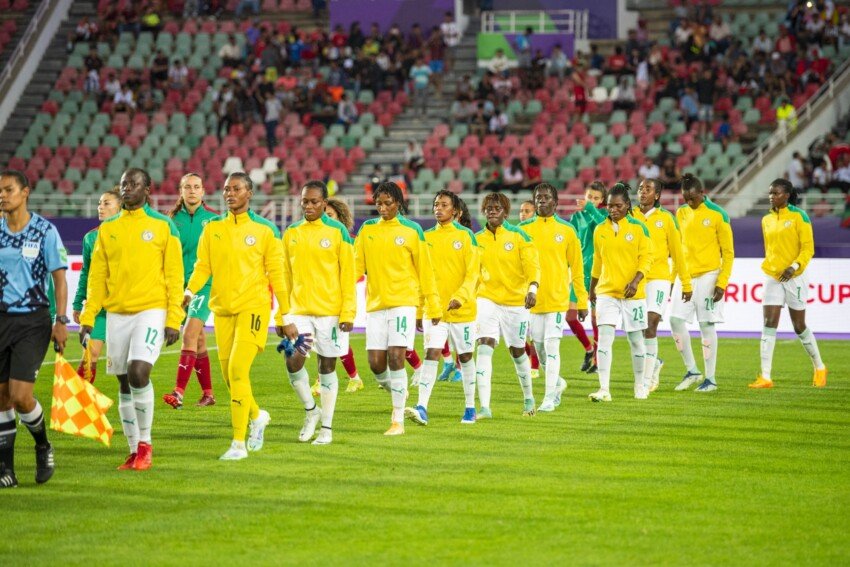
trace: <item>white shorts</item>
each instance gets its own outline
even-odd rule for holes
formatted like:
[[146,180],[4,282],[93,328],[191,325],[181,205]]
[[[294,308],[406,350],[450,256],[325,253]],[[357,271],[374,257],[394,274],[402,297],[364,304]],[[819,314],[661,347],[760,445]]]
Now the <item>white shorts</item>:
[[408,350],[412,349],[414,345],[416,326],[416,319],[417,307],[402,306],[366,313],[366,350],[385,350],[389,347],[404,347]]
[[548,313],[530,313],[530,336],[533,342],[541,343],[548,339],[556,338],[561,339],[563,335],[563,328],[566,317],[564,312],[552,312]]
[[646,283],[645,291],[646,297],[647,311],[656,313],[663,319],[668,303],[671,286],[669,280],[651,280]]
[[484,298],[478,298],[477,302],[478,316],[477,320],[478,328],[478,337],[494,339],[498,345],[500,335],[504,338],[505,342],[509,347],[524,348],[529,330],[529,311],[522,306],[503,306]]
[[692,324],[695,312],[698,323],[724,323],[723,310],[725,301],[714,302],[713,297],[719,270],[715,270],[692,279],[693,292],[691,300],[687,302],[683,301],[681,295],[681,284],[678,280],[674,289],[671,316],[684,320]]
[[153,365],[158,358],[164,341],[164,332],[166,317],[166,309],[151,309],[134,314],[127,314],[107,313],[106,318],[107,336],[106,340],[107,352],[107,373],[111,375],[126,375],[130,361],[143,361]]
[[794,278],[786,282],[781,282],[771,277],[766,278],[763,289],[763,297],[762,304],[765,306],[783,306],[787,305],[791,310],[801,311],[805,310],[807,304],[808,294],[808,281],[804,273],[799,276]]
[[451,339],[451,345],[456,354],[465,354],[474,352],[475,343],[477,339],[476,326],[475,322],[451,323],[441,322],[436,326],[432,324],[430,319],[423,319],[424,343],[425,349],[442,349],[447,340]]
[[599,294],[596,304],[596,315],[597,325],[610,325],[615,327],[620,327],[627,332],[644,331],[647,327],[647,307],[644,299],[621,299]]
[[318,355],[329,358],[341,357],[348,353],[349,347],[349,333],[340,331],[339,326],[339,316],[320,316],[290,315],[289,320],[294,323],[300,334],[311,333],[313,337],[313,349]]

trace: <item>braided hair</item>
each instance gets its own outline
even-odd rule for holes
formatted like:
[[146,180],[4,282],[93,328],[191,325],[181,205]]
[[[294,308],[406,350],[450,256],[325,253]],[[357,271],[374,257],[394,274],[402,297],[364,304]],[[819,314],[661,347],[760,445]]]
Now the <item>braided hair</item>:
[[379,195],[384,194],[388,196],[399,205],[399,212],[403,214],[407,214],[407,208],[401,188],[395,183],[391,181],[384,181],[379,184],[373,193],[373,197],[376,201]]

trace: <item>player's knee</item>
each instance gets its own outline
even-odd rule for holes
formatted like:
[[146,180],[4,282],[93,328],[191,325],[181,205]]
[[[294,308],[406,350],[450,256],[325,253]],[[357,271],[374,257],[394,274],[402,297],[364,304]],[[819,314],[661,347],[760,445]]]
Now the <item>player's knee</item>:
[[35,401],[31,391],[20,392],[12,391],[10,397],[11,406],[19,413],[29,413],[34,409]]
[[524,355],[525,355],[525,351],[524,348],[510,347],[510,352],[512,357],[515,358],[519,358]]
[[792,319],[792,323],[794,331],[797,335],[801,335],[802,334],[806,331],[807,327],[804,321],[793,321]]
[[458,357],[459,361],[463,364],[470,362],[472,359],[472,353],[466,353],[462,354],[459,354]]
[[330,374],[335,370],[336,366],[336,358],[328,358],[319,356],[319,372],[322,374]]

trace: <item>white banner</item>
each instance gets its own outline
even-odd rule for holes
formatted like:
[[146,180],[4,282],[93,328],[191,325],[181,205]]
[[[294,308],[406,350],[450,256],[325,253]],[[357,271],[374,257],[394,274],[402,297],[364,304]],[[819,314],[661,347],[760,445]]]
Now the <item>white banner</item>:
[[[821,259],[815,258],[809,265],[806,271],[810,284],[806,321],[814,332],[829,333],[850,333],[850,259]],[[740,258],[735,260],[732,276],[726,291],[726,304],[724,308],[725,323],[719,325],[719,331],[746,332],[759,333],[762,329],[763,321],[761,301],[763,284],[765,277],[760,268],[762,260],[754,258]],[[72,301],[77,289],[82,260],[82,256],[70,256],[71,269],[67,275],[69,294],[68,309],[70,314]],[[365,280],[357,283],[357,314],[354,327],[365,328]],[[784,312],[780,320],[779,331],[793,332],[788,314]],[[669,325],[662,321],[660,328],[669,331]]]

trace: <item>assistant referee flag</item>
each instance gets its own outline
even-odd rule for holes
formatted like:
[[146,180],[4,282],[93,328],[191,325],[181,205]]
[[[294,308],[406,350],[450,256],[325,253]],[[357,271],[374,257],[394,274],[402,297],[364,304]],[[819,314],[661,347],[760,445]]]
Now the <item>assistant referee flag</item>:
[[57,353],[54,370],[54,380],[50,427],[53,430],[97,440],[107,446],[110,445],[113,429],[107,418],[106,413],[113,403],[111,399],[102,394],[95,386],[79,377],[75,370],[62,355]]

